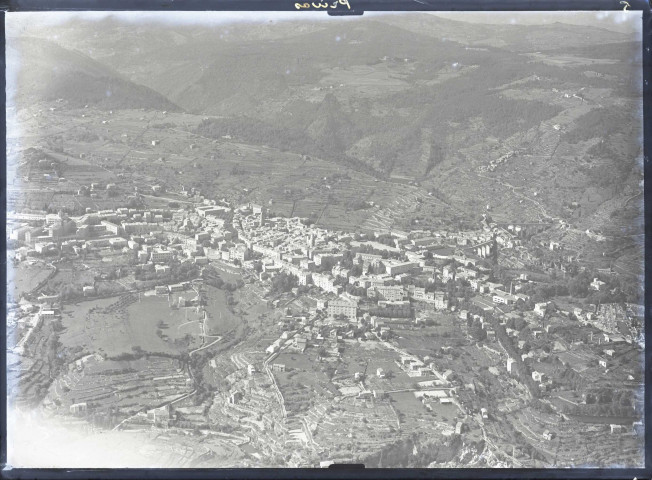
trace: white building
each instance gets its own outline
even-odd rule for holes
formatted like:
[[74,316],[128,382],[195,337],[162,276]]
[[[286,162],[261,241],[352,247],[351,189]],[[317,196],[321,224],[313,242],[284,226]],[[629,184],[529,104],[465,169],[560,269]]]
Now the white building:
[[250,252],[246,245],[242,244],[237,244],[229,249],[229,260],[232,261],[238,260],[241,264],[246,261],[250,258]]
[[376,286],[370,288],[367,295],[370,297],[377,296],[379,299],[387,301],[401,301],[405,299],[406,295],[405,289],[401,286]]
[[352,300],[344,299],[336,299],[329,301],[328,308],[328,314],[331,316],[343,315],[351,321],[356,321],[357,317],[357,302]]

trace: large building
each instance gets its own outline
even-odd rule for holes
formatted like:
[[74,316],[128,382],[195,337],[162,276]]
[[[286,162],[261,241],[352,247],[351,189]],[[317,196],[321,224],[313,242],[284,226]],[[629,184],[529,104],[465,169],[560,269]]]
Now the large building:
[[46,214],[33,214],[25,213],[7,212],[7,219],[10,220],[34,221],[44,221],[46,218]]
[[154,263],[166,263],[170,262],[173,258],[173,252],[170,250],[164,250],[160,248],[152,250],[150,259]]
[[329,261],[327,260],[336,261],[341,261],[343,258],[343,254],[339,253],[336,254],[332,253],[325,253],[315,253],[313,257],[314,264],[318,266],[321,265],[324,260]]
[[220,217],[224,218],[230,213],[230,209],[226,207],[210,205],[206,206],[196,207],[196,211],[200,217]]
[[114,237],[116,238],[112,238],[109,240],[109,244],[114,248],[120,248],[127,247],[129,242],[125,239],[120,237]]
[[343,315],[352,321],[356,321],[357,317],[357,302],[352,300],[344,299],[337,299],[329,301],[328,306],[328,314],[331,316]]
[[102,219],[101,224],[107,229],[105,230],[115,235],[119,235],[122,231],[122,227],[119,225]]
[[512,295],[501,290],[495,290],[493,293],[493,302],[498,304],[502,304],[509,305],[514,304],[518,298]]
[[62,222],[65,218],[65,216],[61,213],[57,214],[46,214],[45,217],[45,221],[47,225],[53,225],[53,224]]
[[407,273],[419,267],[418,263],[412,262],[401,262],[397,263],[391,262],[382,262],[386,265],[386,273],[392,276],[398,275],[403,273]]
[[250,252],[246,245],[242,244],[237,244],[229,249],[229,260],[231,261],[238,260],[241,264],[250,258]]
[[448,282],[450,280],[454,280],[456,275],[456,273],[455,269],[451,266],[447,265],[442,270],[442,279],[444,282]]
[[159,231],[162,229],[157,225],[152,223],[142,222],[127,222],[122,224],[123,229],[126,234],[135,234],[148,233],[154,231]]
[[412,298],[416,300],[430,302],[434,302],[435,298],[435,292],[426,292],[425,288],[420,287],[416,287],[410,292],[412,297]]
[[370,288],[368,292],[368,296],[377,296],[380,300],[391,301],[399,301],[403,300],[406,296],[405,289],[401,286],[375,286]]
[[335,279],[328,274],[322,274],[316,273],[312,275],[312,280],[315,285],[319,288],[327,292],[339,294],[342,288],[341,286],[335,284]]
[[311,272],[305,270],[291,263],[287,262],[281,262],[281,269],[297,277],[298,284],[304,286],[312,283],[312,276]]
[[365,267],[369,265],[376,266],[380,264],[382,260],[382,256],[373,254],[361,253],[357,253],[356,259],[362,262]]
[[274,248],[266,247],[262,245],[252,242],[252,249],[254,252],[262,254],[265,257],[270,258],[274,260],[281,260],[282,256],[282,252]]
[[20,226],[12,229],[10,233],[10,239],[13,240],[17,240],[21,241],[25,240],[26,233],[29,232],[29,231],[31,227],[27,226]]

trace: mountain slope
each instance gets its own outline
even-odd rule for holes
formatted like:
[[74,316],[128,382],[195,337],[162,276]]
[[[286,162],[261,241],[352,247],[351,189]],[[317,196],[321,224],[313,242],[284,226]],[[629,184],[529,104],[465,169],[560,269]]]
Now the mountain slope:
[[9,63],[16,65],[16,80],[19,87],[15,101],[19,108],[37,102],[62,99],[71,107],[90,105],[104,109],[141,108],[176,111],[180,109],[162,95],[145,86],[136,84],[122,76],[110,68],[77,51],[68,50],[46,40],[34,38],[24,37],[20,39],[9,39],[8,44],[7,55]]
[[[338,168],[354,169],[396,182],[412,181],[436,198],[476,216],[490,204],[494,216],[503,218],[589,220],[603,210],[614,211],[622,192],[606,186],[617,179],[630,197],[638,192],[639,172],[635,169],[640,126],[635,107],[641,100],[636,36],[602,29],[556,23],[544,25],[487,25],[445,20],[429,14],[403,14],[342,21],[260,23],[251,29],[246,25],[197,26],[146,24],[135,25],[114,21],[94,23],[72,22],[40,33],[68,48],[60,64],[79,64],[53,83],[30,85],[51,99],[60,97],[70,85],[101,103],[116,100],[101,98],[108,89],[104,77],[134,82],[154,91],[202,119],[190,130],[210,139],[270,147],[336,163]],[[33,56],[39,72],[28,79],[39,79],[54,66],[48,58]],[[136,86],[130,84],[123,95],[122,103],[132,103]]]
[[[517,14],[514,20],[515,24],[508,23],[497,25],[474,23],[463,21],[466,15],[458,16],[459,20],[454,20],[433,15],[413,14],[389,16],[381,18],[384,22],[407,30],[440,39],[444,38],[470,46],[488,46],[502,48],[512,51],[519,52],[534,51],[544,49],[563,49],[569,46],[591,46],[596,44],[624,42],[631,39],[631,35],[590,26],[572,25],[559,21],[555,21],[542,25],[522,25],[518,23],[519,19]],[[564,17],[558,16],[560,20]]]

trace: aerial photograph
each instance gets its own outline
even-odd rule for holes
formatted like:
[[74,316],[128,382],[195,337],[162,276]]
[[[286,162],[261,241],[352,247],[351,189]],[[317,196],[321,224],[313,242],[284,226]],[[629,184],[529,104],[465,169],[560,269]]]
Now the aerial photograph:
[[369,12],[355,17],[289,12],[55,12],[6,14],[7,316],[6,320],[7,462],[11,468],[326,468],[334,464],[363,464],[368,468],[639,468],[644,466],[644,263],[641,12]]

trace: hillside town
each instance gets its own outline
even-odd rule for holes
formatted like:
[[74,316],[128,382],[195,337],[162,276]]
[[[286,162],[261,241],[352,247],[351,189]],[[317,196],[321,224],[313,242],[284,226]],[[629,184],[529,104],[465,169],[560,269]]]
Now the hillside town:
[[131,468],[173,469],[296,468],[351,468],[515,469],[644,467],[645,262],[644,175],[640,10],[621,12],[523,12],[491,17],[485,12],[378,12],[352,17],[236,12],[63,12],[53,19],[38,12],[7,13],[6,284],[7,473],[30,477],[22,468],[74,469]]
[[[476,231],[393,230],[363,233],[327,230],[304,218],[269,217],[266,206],[250,203],[239,205],[207,199],[196,193],[184,208],[147,210],[135,208],[95,211],[74,218],[62,213],[8,213],[13,267],[29,266],[49,272],[41,283],[9,303],[8,328],[14,335],[10,351],[33,366],[42,364],[49,345],[48,331],[59,331],[67,304],[118,297],[112,306],[114,313],[145,298],[165,298],[169,307],[192,313],[200,324],[197,347],[179,356],[143,363],[141,347],[116,358],[76,347],[74,359],[46,389],[44,404],[53,412],[94,419],[121,430],[138,428],[193,429],[207,436],[220,424],[218,437],[233,447],[255,449],[248,462],[282,457],[293,466],[314,466],[352,460],[350,451],[337,445],[342,435],[353,438],[349,426],[358,425],[368,432],[357,436],[358,460],[383,447],[388,432],[414,445],[434,429],[449,445],[464,446],[469,461],[508,466],[537,465],[553,452],[551,442],[578,436],[583,416],[604,417],[609,434],[641,435],[635,412],[642,410],[642,365],[637,363],[644,345],[642,305],[603,301],[621,287],[609,273],[587,271],[561,254],[549,267],[525,263],[534,235],[552,225],[499,225],[486,214]],[[201,284],[214,284],[226,271],[239,276],[238,290],[250,290],[276,321],[261,328],[253,353],[231,353],[235,369],[197,400],[201,385],[192,366],[192,353],[204,351],[211,375],[219,377],[220,355],[211,358],[209,347],[224,340],[209,334]],[[48,279],[64,264],[82,272],[57,291],[48,287]],[[321,385],[302,392],[290,378],[318,369]],[[507,448],[510,438],[527,437],[529,449]],[[526,408],[532,413],[501,424],[500,417]],[[136,389],[131,401],[114,402],[112,396]],[[35,372],[13,376],[16,391]],[[585,284],[563,286],[566,272]],[[578,387],[588,383],[600,388],[594,395]],[[567,288],[584,288],[584,297],[571,295]],[[559,245],[549,244],[549,251],[560,251]],[[440,462],[454,461],[440,453]]]

